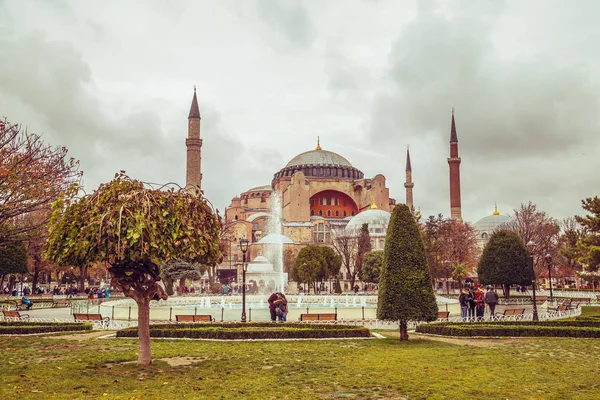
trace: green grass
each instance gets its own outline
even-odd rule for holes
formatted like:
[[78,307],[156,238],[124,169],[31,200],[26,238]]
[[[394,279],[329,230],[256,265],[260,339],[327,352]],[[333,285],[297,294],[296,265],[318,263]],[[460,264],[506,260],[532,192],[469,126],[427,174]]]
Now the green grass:
[[[260,342],[152,341],[154,362],[150,367],[141,367],[133,363],[123,363],[137,360],[137,340],[127,339],[69,341],[67,336],[52,339],[37,337],[0,338],[0,393],[2,398],[37,399],[77,399],[81,398],[130,399],[385,399],[405,397],[411,399],[448,399],[474,397],[481,399],[597,399],[600,388],[600,339],[557,339],[553,338],[501,340],[494,347],[474,347],[413,338],[404,344],[395,339],[276,342]],[[197,357],[197,362],[189,366],[174,367],[157,359],[177,357]]]

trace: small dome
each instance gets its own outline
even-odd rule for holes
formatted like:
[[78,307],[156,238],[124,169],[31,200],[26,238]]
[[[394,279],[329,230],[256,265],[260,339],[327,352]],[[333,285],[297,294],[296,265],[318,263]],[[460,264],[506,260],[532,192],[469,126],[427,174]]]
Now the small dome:
[[300,154],[296,156],[290,161],[287,163],[286,168],[288,167],[304,165],[324,165],[343,166],[352,167],[349,161],[342,156],[336,153],[324,150],[312,150]]
[[485,217],[477,221],[473,226],[478,232],[479,236],[484,233],[489,234],[493,233],[496,229],[507,223],[511,221],[510,217],[506,215],[494,214]]
[[258,256],[251,262],[256,263],[268,263],[270,262],[266,257],[261,255],[262,256]]
[[264,186],[260,186],[249,189],[247,192],[266,191],[271,191],[273,190],[271,185],[262,185]]
[[346,229],[353,230],[360,230],[364,223],[368,223],[369,232],[372,233],[385,234],[392,214],[386,211],[374,208],[369,209],[364,211],[351,218],[346,227]]
[[269,234],[264,237],[257,242],[257,244],[293,244],[294,242],[288,237],[284,235],[276,234]]
[[257,213],[250,215],[245,221],[252,222],[257,219],[263,217],[269,217],[273,216],[269,213],[263,212],[257,212]]

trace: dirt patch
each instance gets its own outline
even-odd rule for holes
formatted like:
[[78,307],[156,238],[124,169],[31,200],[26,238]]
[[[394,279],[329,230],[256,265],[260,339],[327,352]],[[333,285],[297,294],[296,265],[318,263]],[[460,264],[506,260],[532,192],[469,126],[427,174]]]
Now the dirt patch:
[[[417,333],[410,333],[408,337],[423,339],[438,341],[452,344],[479,347],[487,347],[508,345],[527,340],[532,340],[529,338],[525,338],[521,339],[513,338],[502,339],[496,338],[464,338],[444,337],[429,335],[425,335]],[[386,332],[385,337],[395,338],[399,338],[399,332]]]
[[114,333],[114,331],[91,331],[91,332],[62,335],[56,335],[43,337],[46,339],[54,339],[67,340],[82,341],[87,340],[94,339]]
[[[207,360],[207,358],[197,357],[170,357],[168,358],[164,358],[153,360],[156,361],[161,361],[166,362],[169,366],[173,367],[186,366],[205,361]],[[116,363],[118,365],[137,364],[137,360],[133,361],[128,361],[124,362]]]

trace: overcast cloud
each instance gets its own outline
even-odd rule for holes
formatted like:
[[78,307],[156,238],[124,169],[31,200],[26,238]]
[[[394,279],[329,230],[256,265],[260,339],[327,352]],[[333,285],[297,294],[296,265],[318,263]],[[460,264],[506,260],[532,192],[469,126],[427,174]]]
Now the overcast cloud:
[[144,181],[184,183],[187,118],[194,84],[197,88],[201,115],[203,187],[208,198],[222,211],[232,197],[254,186],[266,184],[295,154],[315,148],[317,135],[324,149],[340,153],[369,177],[384,173],[392,197],[403,203],[405,148],[410,143],[415,202],[425,215],[441,213],[449,216],[448,153],[451,108],[455,106],[461,164],[463,217],[471,223],[492,212],[496,200],[503,214],[530,200],[557,218],[581,213],[580,199],[600,194],[600,113],[598,96],[600,83],[600,1],[387,1],[383,0],[341,1],[124,1],[85,2],[72,0],[0,1],[0,115],[42,134],[48,143],[68,146],[70,155],[81,160],[86,191],[90,191],[122,169]]

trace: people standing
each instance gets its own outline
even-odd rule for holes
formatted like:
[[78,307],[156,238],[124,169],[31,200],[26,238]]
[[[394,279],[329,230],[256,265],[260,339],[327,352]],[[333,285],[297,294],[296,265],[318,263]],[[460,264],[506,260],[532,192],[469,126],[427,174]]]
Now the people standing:
[[469,287],[468,302],[469,305],[468,310],[468,317],[470,321],[474,320],[475,316],[476,305],[475,300],[475,291],[473,287],[471,287],[470,289]]
[[481,320],[484,318],[485,306],[485,296],[484,292],[481,287],[480,288],[479,286],[475,292],[475,294],[476,316],[477,320]]
[[275,311],[277,318],[279,322],[285,322],[288,311],[288,304],[287,299],[283,293],[277,291],[276,296],[277,294],[277,299],[274,301],[275,305]]
[[465,289],[463,289],[459,297],[459,303],[461,307],[461,316],[463,321],[465,321],[466,320],[469,307],[469,291]]
[[493,317],[495,313],[495,308],[497,304],[499,299],[497,294],[493,287],[488,287],[488,289],[485,296],[485,301],[487,305],[488,305],[490,309],[490,313],[491,317]]

